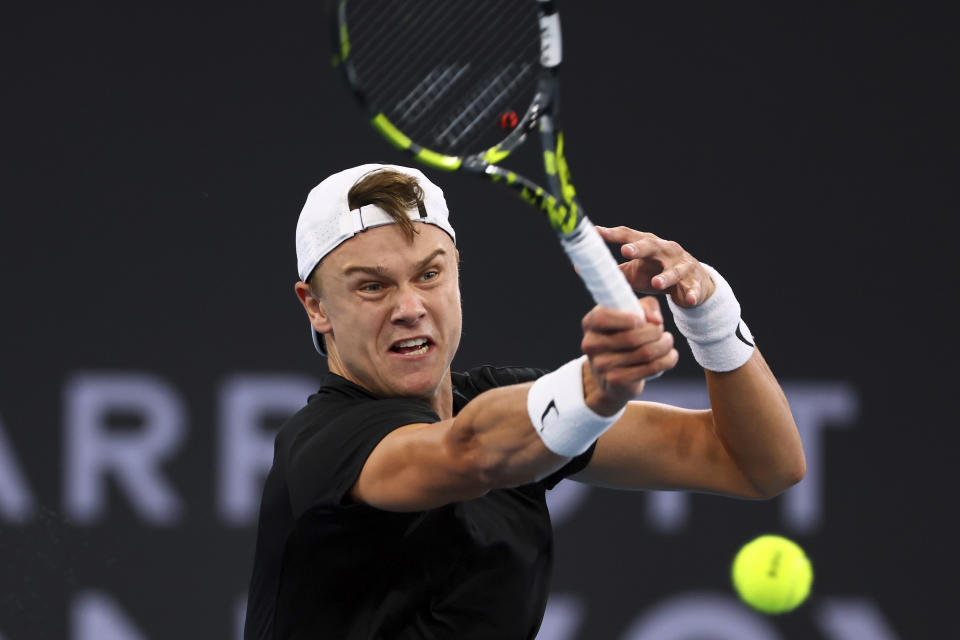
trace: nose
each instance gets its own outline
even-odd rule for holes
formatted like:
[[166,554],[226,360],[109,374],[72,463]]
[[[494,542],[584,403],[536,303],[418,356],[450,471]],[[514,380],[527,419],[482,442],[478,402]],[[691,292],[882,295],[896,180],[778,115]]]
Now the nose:
[[396,301],[391,316],[391,322],[409,326],[417,323],[426,313],[426,311],[421,294],[416,288],[408,285],[403,285],[398,288]]

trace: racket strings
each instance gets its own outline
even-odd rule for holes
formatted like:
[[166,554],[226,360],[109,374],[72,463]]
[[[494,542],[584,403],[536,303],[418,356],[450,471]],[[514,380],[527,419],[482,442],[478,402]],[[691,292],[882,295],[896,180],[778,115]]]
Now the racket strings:
[[447,145],[452,148],[458,148],[465,137],[473,134],[481,124],[492,121],[497,111],[505,106],[510,97],[529,82],[528,77],[532,68],[530,63],[519,65],[511,63],[489,80],[487,86],[478,86],[466,106],[435,135],[433,139],[439,145]]
[[[429,107],[450,96],[451,92],[457,90],[470,68],[470,63],[468,57],[466,62],[454,61],[437,64],[417,86],[409,90],[409,77],[401,73],[396,73],[384,64],[384,70],[391,75],[390,82],[383,84],[385,96],[407,91],[406,95],[390,110],[391,119],[408,126],[425,115],[434,115]],[[484,23],[470,14],[450,15],[450,8],[456,9],[456,2],[445,2],[442,10],[430,13],[430,18],[416,25],[417,34],[435,41],[434,29],[444,30],[443,25],[450,21],[454,21],[480,28]],[[398,59],[397,68],[415,70],[427,68],[437,59],[437,52],[428,46],[415,49],[416,57],[405,59]],[[476,29],[472,31],[461,31],[459,35],[462,40],[469,41],[477,36]],[[451,47],[456,46],[454,42],[445,42],[444,46]],[[468,3],[471,7],[475,7],[477,3]]]
[[432,11],[425,11],[414,2],[412,11],[410,2],[404,1],[385,3],[372,2],[368,0],[351,0],[348,5],[348,20],[353,51],[352,62],[362,78],[363,85],[367,88],[375,88],[378,95],[394,95],[398,90],[398,85],[406,85],[407,79],[402,71],[406,69],[421,69],[434,54],[433,47],[448,46],[447,42],[437,41],[437,34],[443,35],[440,25],[455,19],[462,11],[455,2],[443,2]]
[[535,2],[528,0],[393,0],[387,3],[376,0],[349,0],[346,6],[353,80],[372,111],[382,113],[412,141],[439,152],[461,156],[482,151],[498,143],[510,132],[499,128],[499,117],[503,111],[525,111],[533,100],[539,66],[539,27]]
[[392,112],[395,120],[406,123],[414,123],[424,115],[428,113],[429,106],[447,95],[469,69],[469,64],[455,65],[439,66],[435,68],[402,99],[398,102]]
[[458,2],[446,2],[423,17],[418,15],[407,19],[392,18],[381,14],[374,18],[362,18],[359,23],[380,21],[382,27],[378,30],[376,39],[367,38],[359,51],[370,70],[369,78],[366,84],[371,87],[377,87],[377,93],[384,96],[396,95],[408,85],[409,79],[404,70],[418,70],[424,68],[435,54],[429,42],[436,32],[442,33],[442,25],[456,18]]
[[[409,76],[437,61],[439,52],[456,51],[465,44],[489,35],[476,30],[490,27],[490,20],[485,18],[485,2],[453,2],[427,3],[421,1],[392,3],[398,15],[385,15],[382,4],[377,7],[377,16],[357,15],[352,19],[361,25],[380,24],[373,37],[365,37],[363,46],[354,45],[354,49],[361,49],[357,56],[363,55],[369,71],[363,85],[377,88],[377,93],[383,96],[392,96],[409,84]],[[352,14],[359,14],[362,3],[350,4]],[[461,62],[448,63],[454,68],[465,69],[468,65]],[[414,46],[395,46],[399,43],[424,43]],[[470,59],[461,52],[456,57]],[[391,30],[390,38],[383,37]],[[354,35],[351,39],[356,42],[358,36]],[[410,13],[410,6],[417,11]]]
[[[485,122],[491,122],[496,116],[496,112],[525,89],[533,85],[533,73],[536,59],[522,61],[523,51],[522,46],[515,46],[512,50],[506,50],[499,60],[510,60],[501,68],[493,68],[481,78],[477,79],[457,111],[433,138],[437,144],[447,144],[455,149],[464,138],[476,130],[477,126]],[[503,42],[515,45],[523,45],[522,33],[525,26],[522,20],[513,20],[506,25],[506,29],[499,34]],[[495,29],[504,29],[504,24],[492,22],[486,25],[488,33],[484,33],[480,38],[472,40],[475,43],[483,43]],[[487,51],[478,46],[476,52],[465,51],[466,58],[485,56]]]

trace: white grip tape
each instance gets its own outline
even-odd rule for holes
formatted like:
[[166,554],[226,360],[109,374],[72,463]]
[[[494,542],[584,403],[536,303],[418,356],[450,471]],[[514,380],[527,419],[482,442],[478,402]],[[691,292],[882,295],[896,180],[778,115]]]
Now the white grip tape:
[[527,398],[527,410],[534,428],[548,449],[561,456],[573,457],[586,451],[595,440],[623,415],[625,407],[613,416],[599,416],[584,403],[583,392],[582,369],[587,357],[582,356],[565,364],[556,370],[539,378],[530,388]]
[[560,64],[562,60],[562,45],[560,24],[558,12],[551,15],[541,17],[539,21],[540,25],[541,43],[541,65],[545,67],[554,67]]
[[704,303],[692,308],[683,308],[675,304],[669,295],[667,300],[678,329],[686,338],[696,361],[705,369],[717,372],[731,371],[738,368],[747,362],[755,349],[753,337],[744,321],[740,318],[741,308],[727,281],[711,266],[701,263],[711,276],[715,286],[714,292]]
[[635,313],[645,320],[645,316],[635,293],[620,270],[602,238],[588,219],[584,217],[580,224],[581,232],[575,240],[562,239],[561,244],[584,282],[596,303],[602,306]]

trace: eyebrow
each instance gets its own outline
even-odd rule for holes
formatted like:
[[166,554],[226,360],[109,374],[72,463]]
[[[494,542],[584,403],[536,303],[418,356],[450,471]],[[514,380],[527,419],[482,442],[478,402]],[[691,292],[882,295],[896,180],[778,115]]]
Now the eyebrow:
[[[343,272],[343,276],[349,276],[357,272],[366,273],[375,276],[381,276],[385,275],[386,271],[384,267],[379,265],[375,267],[356,265],[354,266],[348,266]],[[438,248],[425,258],[415,265],[415,271],[419,271],[425,268],[440,255],[445,255],[446,251],[442,248]]]

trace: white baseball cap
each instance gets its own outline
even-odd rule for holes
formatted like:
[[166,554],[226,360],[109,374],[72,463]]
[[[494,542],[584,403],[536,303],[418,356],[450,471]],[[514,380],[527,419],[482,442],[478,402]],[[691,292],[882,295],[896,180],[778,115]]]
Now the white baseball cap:
[[[386,169],[415,177],[423,193],[422,204],[406,212],[412,221],[429,223],[442,228],[456,242],[455,233],[449,222],[449,211],[441,189],[433,183],[419,170],[403,166],[379,164],[364,164],[331,175],[311,190],[301,211],[296,229],[296,248],[299,277],[305,282],[322,259],[345,241],[366,230],[395,222],[386,211],[375,205],[367,205],[351,210],[348,203],[348,192],[364,176],[375,171]],[[326,355],[321,336],[311,329],[314,345],[321,354]]]

